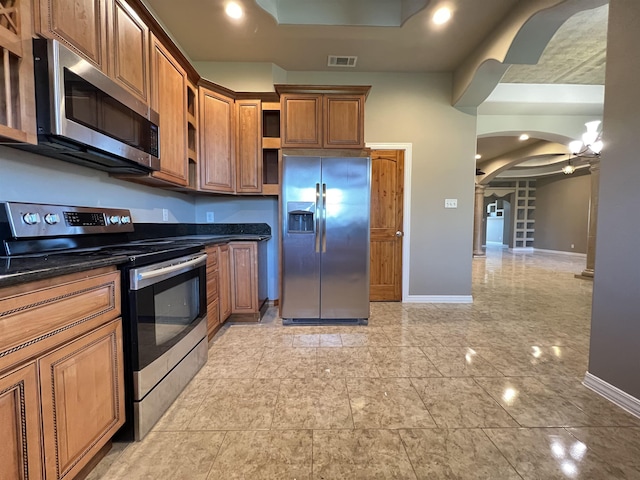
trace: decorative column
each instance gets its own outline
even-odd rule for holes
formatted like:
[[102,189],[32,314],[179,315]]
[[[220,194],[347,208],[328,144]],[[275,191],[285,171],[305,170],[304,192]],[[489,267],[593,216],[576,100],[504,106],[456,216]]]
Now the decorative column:
[[486,185],[476,184],[475,187],[474,220],[473,239],[473,257],[482,257],[486,256],[485,250],[482,248],[484,211],[484,194]]
[[590,183],[591,191],[590,195],[589,214],[586,267],[580,275],[576,275],[576,277],[591,279],[594,277],[596,237],[597,231],[597,217],[598,211],[599,189],[600,161],[599,157],[590,160],[590,171],[591,179]]

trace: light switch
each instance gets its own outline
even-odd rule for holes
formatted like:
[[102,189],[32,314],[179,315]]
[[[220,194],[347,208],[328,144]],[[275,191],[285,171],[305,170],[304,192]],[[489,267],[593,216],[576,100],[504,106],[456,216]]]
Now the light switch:
[[457,199],[445,199],[444,207],[447,208],[457,208]]

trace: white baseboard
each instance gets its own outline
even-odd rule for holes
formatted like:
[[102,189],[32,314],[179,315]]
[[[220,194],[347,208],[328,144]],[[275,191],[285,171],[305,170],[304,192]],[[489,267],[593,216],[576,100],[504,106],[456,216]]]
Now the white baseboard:
[[635,416],[640,418],[640,400],[599,378],[587,372],[583,381],[583,385],[607,399],[616,405],[622,408]]
[[403,299],[403,303],[473,303],[473,297],[470,295],[409,295]]
[[534,252],[538,252],[556,254],[575,256],[586,258],[587,254],[585,253],[561,251],[544,249],[534,248]]

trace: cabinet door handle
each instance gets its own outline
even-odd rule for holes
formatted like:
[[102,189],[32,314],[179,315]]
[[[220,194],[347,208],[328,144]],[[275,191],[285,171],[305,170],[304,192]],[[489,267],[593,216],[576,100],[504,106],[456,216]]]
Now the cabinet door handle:
[[320,202],[320,184],[316,183],[315,209],[315,249],[316,253],[320,253],[320,238],[321,234],[320,227],[320,222],[321,208],[319,204]]
[[322,253],[326,252],[327,243],[326,220],[326,184],[323,183],[322,186]]

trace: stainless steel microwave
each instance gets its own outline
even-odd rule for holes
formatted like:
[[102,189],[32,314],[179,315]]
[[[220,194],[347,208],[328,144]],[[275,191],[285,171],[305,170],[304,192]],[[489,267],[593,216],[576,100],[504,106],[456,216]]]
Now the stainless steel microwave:
[[145,174],[160,168],[159,133],[159,115],[90,63],[56,40],[34,39],[34,64],[38,145],[21,145],[17,147],[71,162],[114,173],[136,173]]

